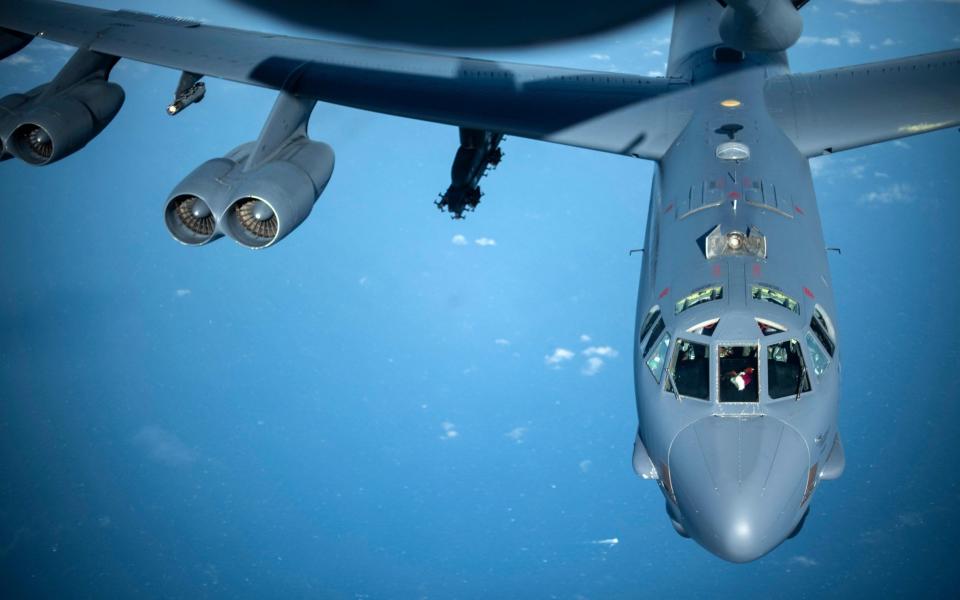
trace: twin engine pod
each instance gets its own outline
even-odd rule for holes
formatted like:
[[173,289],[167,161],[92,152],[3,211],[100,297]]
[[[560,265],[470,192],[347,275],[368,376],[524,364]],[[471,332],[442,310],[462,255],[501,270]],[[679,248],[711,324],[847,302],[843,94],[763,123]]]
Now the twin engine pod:
[[43,95],[46,85],[25,94],[14,94],[0,99],[0,155],[12,155],[31,165],[45,165],[61,159],[81,149],[104,129],[118,113],[123,104],[125,96],[123,89],[115,83],[96,79],[79,84],[65,92],[47,96]]
[[259,249],[271,246],[286,236],[304,221],[329,181],[334,167],[334,154],[332,148],[324,143],[301,139],[283,148],[273,160],[248,170],[245,166],[255,147],[254,143],[243,144],[224,157],[207,161],[185,178],[171,193],[164,210],[166,226],[173,237],[184,245],[197,246],[207,244],[225,235],[248,248]]

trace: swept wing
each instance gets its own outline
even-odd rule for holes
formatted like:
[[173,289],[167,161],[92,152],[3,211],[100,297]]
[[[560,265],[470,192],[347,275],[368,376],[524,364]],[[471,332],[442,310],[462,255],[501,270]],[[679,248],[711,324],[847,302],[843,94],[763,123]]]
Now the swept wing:
[[127,11],[110,11],[48,1],[5,2],[0,9],[0,27],[106,54],[243,83],[284,90],[298,96],[395,115],[653,159],[661,157],[684,123],[667,119],[668,92],[688,88],[688,83],[658,78],[480,60],[298,38],[205,25],[201,23]]

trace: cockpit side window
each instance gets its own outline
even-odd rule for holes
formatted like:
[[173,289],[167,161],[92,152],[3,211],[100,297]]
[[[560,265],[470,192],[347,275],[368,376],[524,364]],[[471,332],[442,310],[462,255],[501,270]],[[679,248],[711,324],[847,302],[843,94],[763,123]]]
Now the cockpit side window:
[[[663,367],[666,358],[670,343],[670,333],[665,333],[646,362],[647,365],[657,382],[659,383],[661,379]],[[655,339],[653,336],[651,339]]]
[[823,351],[815,339],[813,333],[807,332],[805,338],[807,347],[812,360],[812,368],[817,377],[820,377],[829,364],[830,360],[829,356]]
[[767,347],[767,372],[769,396],[774,399],[797,395],[804,392],[810,391],[810,383],[799,342],[792,339]]
[[662,318],[658,315],[652,331],[643,349],[642,356],[647,356],[651,348],[665,328]]
[[753,299],[765,301],[773,303],[799,314],[799,303],[792,298],[780,291],[770,287],[757,285],[753,285],[751,292]]
[[757,377],[758,373],[758,345],[720,345],[718,349],[719,361],[719,382],[720,402],[759,402],[759,397]]
[[691,293],[677,302],[675,308],[675,314],[679,314],[686,310],[698,305],[723,298],[723,290],[722,286],[716,285],[700,289]]
[[[708,345],[682,339],[678,339],[675,344],[673,356],[669,369],[672,379],[676,384],[677,392],[681,395],[703,400],[709,400],[710,393],[709,362],[710,354]],[[669,377],[667,377],[667,391],[675,391]]]
[[660,314],[660,310],[659,306],[655,306],[648,312],[640,331],[638,341],[642,341],[653,325],[656,319]]
[[832,329],[828,320],[818,305],[814,310],[810,325],[811,330],[831,357],[834,356],[835,348],[835,344],[832,333]]

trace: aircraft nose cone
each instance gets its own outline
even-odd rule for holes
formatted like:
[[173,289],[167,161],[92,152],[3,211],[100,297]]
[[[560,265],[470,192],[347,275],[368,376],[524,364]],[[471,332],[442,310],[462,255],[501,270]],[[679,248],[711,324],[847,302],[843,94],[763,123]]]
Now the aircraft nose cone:
[[680,432],[672,445],[669,460],[672,482],[684,527],[689,535],[712,553],[732,562],[747,562],[765,555],[789,536],[802,516],[801,503],[809,461],[809,451],[802,437],[780,420],[767,417],[708,417],[695,422]]

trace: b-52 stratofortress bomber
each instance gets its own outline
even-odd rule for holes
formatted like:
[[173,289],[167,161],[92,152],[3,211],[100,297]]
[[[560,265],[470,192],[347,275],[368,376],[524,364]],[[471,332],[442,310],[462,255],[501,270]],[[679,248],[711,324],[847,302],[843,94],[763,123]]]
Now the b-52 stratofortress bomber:
[[77,52],[48,84],[0,99],[0,156],[44,166],[78,151],[104,130],[123,105],[124,90],[110,79],[111,70],[122,57],[183,72],[168,111],[175,116],[204,98],[204,75],[278,90],[278,97],[259,137],[199,166],[174,188],[164,204],[163,219],[172,237],[188,246],[203,246],[225,236],[248,248],[263,249],[280,242],[304,222],[333,173],[334,155],[330,146],[308,138],[307,121],[317,101],[456,126],[461,140],[450,185],[435,204],[456,218],[479,206],[479,178],[500,160],[502,136],[518,136],[650,160],[655,164],[638,297],[634,366],[638,427],[632,459],[637,475],[659,482],[674,529],[723,559],[740,563],[757,559],[800,531],[819,483],[840,477],[846,463],[838,426],[842,348],[827,257],[808,161],[812,157],[960,125],[960,54],[957,50],[810,73],[790,73],[786,52],[802,34],[801,0],[689,0],[676,6],[666,77],[654,77],[525,65],[263,34],[123,10],[110,11],[40,0],[24,0],[0,6],[0,58],[10,56],[38,37],[74,46]]

